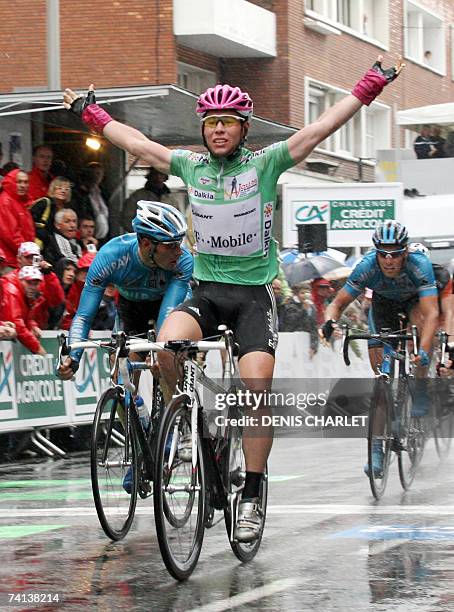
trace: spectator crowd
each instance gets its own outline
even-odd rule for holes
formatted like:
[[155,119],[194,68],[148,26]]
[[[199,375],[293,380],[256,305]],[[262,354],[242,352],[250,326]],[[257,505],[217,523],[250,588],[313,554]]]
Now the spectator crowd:
[[[92,162],[82,169],[79,180],[75,185],[67,176],[53,174],[53,151],[48,145],[39,145],[33,152],[33,167],[29,173],[10,162],[1,169],[0,212],[2,222],[0,234],[0,339],[15,338],[34,354],[46,354],[40,342],[42,329],[69,329],[78,305],[86,274],[97,250],[110,238],[108,196],[103,188],[104,168],[99,162]],[[114,287],[108,287],[93,329],[109,330],[113,328],[116,312],[117,293]],[[60,170],[66,165],[58,163],[55,169]]]
[[417,159],[429,159],[450,157],[454,157],[454,131],[448,132],[446,139],[442,136],[441,127],[428,125],[423,125],[418,136],[416,138],[413,143],[413,146]]

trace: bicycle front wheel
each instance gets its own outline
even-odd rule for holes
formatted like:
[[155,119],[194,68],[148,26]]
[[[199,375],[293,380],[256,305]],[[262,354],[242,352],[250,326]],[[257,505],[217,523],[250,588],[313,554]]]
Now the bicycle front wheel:
[[252,560],[259,550],[263,534],[266,516],[268,489],[268,473],[266,466],[260,489],[260,504],[263,515],[262,525],[259,537],[255,541],[248,543],[237,542],[233,538],[233,532],[236,522],[238,505],[241,499],[241,493],[244,487],[246,470],[242,444],[242,431],[240,427],[236,426],[229,426],[226,432],[227,439],[227,446],[225,450],[223,470],[223,479],[227,490],[228,498],[228,504],[224,509],[225,524],[230,545],[235,556],[242,562],[248,562]]
[[391,453],[393,437],[392,428],[392,408],[393,410],[391,391],[389,382],[380,378],[376,380],[369,413],[368,448],[368,458],[367,473],[372,494],[378,500],[382,497],[386,488],[389,472],[389,468],[391,460]]
[[446,381],[442,379],[435,379],[432,399],[433,403],[433,434],[436,451],[441,461],[445,460],[449,453],[451,445],[454,427],[454,422],[453,413],[450,407],[446,405],[449,394],[449,387],[445,383]]
[[[182,442],[192,437],[191,413],[187,406],[188,396],[174,398],[165,411],[161,421],[157,444],[156,467],[154,482],[154,507],[157,536],[162,557],[169,572],[173,577],[180,581],[188,578],[196,566],[201,550],[204,534],[205,493],[205,480],[204,463],[200,435],[197,440],[197,453],[194,470],[192,454],[188,455],[187,445],[183,449]],[[192,409],[197,410],[197,405]]]
[[[131,420],[127,418],[129,431],[125,431],[125,412],[124,401],[114,389],[108,388],[98,402],[93,424],[91,454],[91,474],[92,488],[95,505],[100,523],[107,536],[113,540],[120,540],[126,535],[130,528],[133,520],[136,506],[138,482],[137,457],[137,447],[136,438],[131,427]],[[130,492],[125,491],[125,486]]]
[[402,487],[405,491],[411,486],[422,458],[424,451],[426,437],[424,427],[424,419],[420,417],[412,417],[411,412],[413,404],[413,399],[409,389],[408,380],[400,380],[396,400],[396,414],[398,415],[399,427],[399,443],[398,458],[399,476]]

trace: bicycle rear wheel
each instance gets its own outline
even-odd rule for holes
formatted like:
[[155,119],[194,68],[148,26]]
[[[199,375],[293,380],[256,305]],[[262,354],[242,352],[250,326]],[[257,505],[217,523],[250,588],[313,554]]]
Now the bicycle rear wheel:
[[[136,506],[138,481],[137,456],[137,444],[135,435],[131,425],[131,419],[127,419],[128,423],[128,432],[124,431],[125,413],[124,400],[120,398],[116,390],[109,388],[104,393],[99,400],[95,414],[92,434],[91,457],[91,474],[92,488],[95,505],[100,523],[107,536],[113,540],[120,540],[126,535],[130,528],[133,520]],[[130,479],[131,494],[127,493],[123,487],[124,478],[130,469]]]
[[[205,492],[205,480],[204,463],[200,435],[198,435],[196,464],[194,470],[192,461],[179,459],[178,452],[179,441],[192,433],[191,422],[191,412],[187,409],[188,396],[174,398],[165,411],[161,421],[157,444],[156,467],[154,482],[154,507],[157,536],[162,557],[169,572],[173,577],[180,581],[188,578],[196,566],[201,549],[204,535]],[[197,410],[197,405],[192,409]]]
[[409,388],[407,378],[399,381],[396,399],[396,413],[399,423],[399,437],[398,460],[399,476],[402,487],[405,491],[411,486],[422,458],[424,452],[426,435],[425,435],[423,418],[419,417],[412,417],[411,412],[413,404],[413,399]]
[[[375,383],[374,392],[371,403],[369,414],[368,447],[368,474],[371,491],[374,497],[378,500],[382,497],[386,488],[389,472],[393,437],[392,426],[392,399],[390,385],[388,381],[378,378]],[[378,454],[378,449],[381,449],[381,465],[377,462]]]
[[259,537],[255,541],[248,543],[237,542],[233,538],[233,532],[237,518],[237,512],[238,506],[244,486],[246,470],[242,444],[242,431],[240,427],[236,426],[229,426],[226,433],[228,439],[223,460],[223,479],[227,492],[228,500],[228,504],[224,509],[225,524],[230,545],[234,553],[239,560],[243,562],[248,562],[254,558],[260,546],[263,534],[266,516],[268,489],[268,472],[266,466],[260,489],[260,503],[263,516],[262,526]]

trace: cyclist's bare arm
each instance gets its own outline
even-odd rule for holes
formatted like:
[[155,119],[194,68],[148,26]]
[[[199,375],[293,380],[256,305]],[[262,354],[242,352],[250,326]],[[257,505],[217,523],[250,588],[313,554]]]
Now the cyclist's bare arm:
[[171,154],[171,150],[164,146],[149,139],[143,134],[136,129],[116,121],[111,121],[103,128],[103,136],[115,145],[141,160],[145,161],[151,166],[162,173],[169,174],[170,170]]
[[355,300],[355,297],[350,294],[349,292],[342,288],[337,294],[333,301],[327,306],[325,313],[325,319],[326,321],[330,320],[337,321],[347,306]]
[[296,163],[302,162],[314,148],[343,125],[365,104],[370,104],[375,97],[380,94],[384,86],[396,78],[404,66],[401,60],[394,66],[387,70],[382,68],[381,63],[383,57],[379,55],[375,64],[358,83],[353,90],[352,94],[348,95],[326,111],[313,123],[303,128],[293,135],[287,141],[290,155]]
[[428,353],[431,351],[433,344],[433,339],[438,327],[438,321],[439,313],[437,296],[428,296],[419,298],[419,310],[423,320],[423,323],[420,330],[420,347]]
[[[110,142],[134,156],[146,162],[161,172],[168,174],[170,170],[171,152],[168,148],[147,138],[146,136],[136,129],[114,120],[112,120],[104,126],[102,133]],[[64,92],[63,97],[65,109],[69,110],[73,102],[82,96],[67,88]],[[93,85],[90,85],[89,91],[93,92]]]
[[326,111],[313,123],[303,128],[289,138],[287,142],[290,155],[295,162],[298,163],[305,159],[315,147],[343,125],[361,108],[362,104],[357,98],[352,95],[348,95]]

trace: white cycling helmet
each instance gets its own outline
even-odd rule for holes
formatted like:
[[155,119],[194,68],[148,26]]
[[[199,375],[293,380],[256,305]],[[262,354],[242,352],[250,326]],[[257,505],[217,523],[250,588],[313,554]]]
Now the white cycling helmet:
[[155,242],[171,242],[180,240],[184,237],[187,230],[187,225],[184,216],[174,207],[168,204],[159,202],[140,200],[137,205],[137,213],[132,222],[132,227],[137,234],[146,236]]

